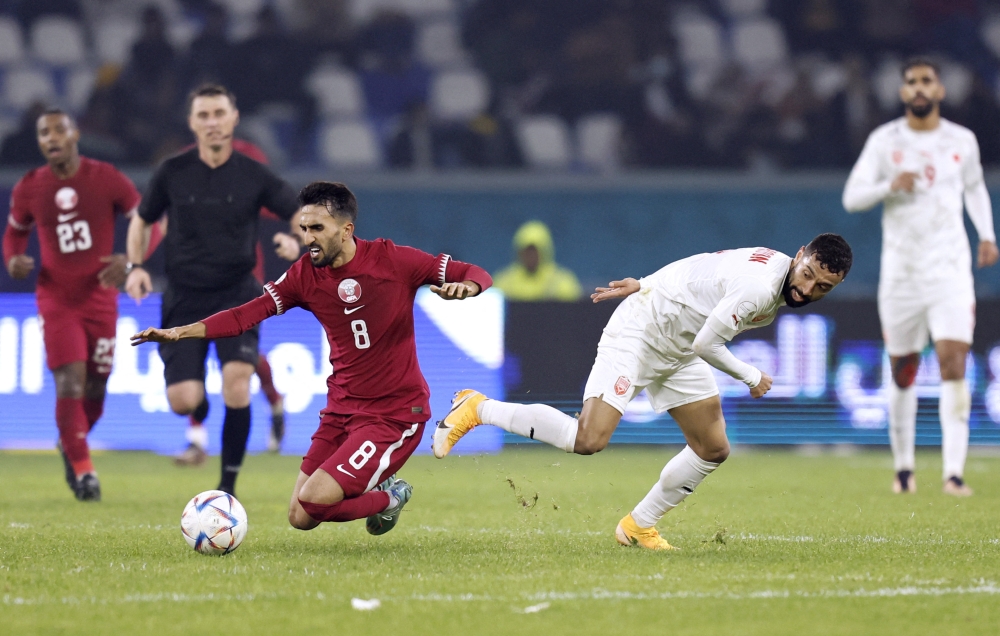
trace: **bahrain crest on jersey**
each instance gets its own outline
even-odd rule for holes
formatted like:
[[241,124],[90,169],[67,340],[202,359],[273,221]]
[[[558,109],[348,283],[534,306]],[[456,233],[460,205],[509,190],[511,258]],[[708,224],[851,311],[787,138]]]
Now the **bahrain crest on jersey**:
[[360,299],[362,290],[359,283],[353,279],[345,279],[339,284],[338,293],[341,300],[347,303],[354,303]]
[[615,383],[614,388],[616,395],[621,396],[625,395],[628,390],[630,386],[630,381],[624,376],[620,376]]
[[748,301],[743,301],[738,306],[737,313],[731,315],[734,323],[734,329],[739,327],[740,323],[745,321],[756,313],[758,309],[755,303]]
[[78,196],[76,190],[70,187],[63,187],[58,190],[55,195],[55,202],[58,207],[63,210],[71,210],[75,208],[78,202]]

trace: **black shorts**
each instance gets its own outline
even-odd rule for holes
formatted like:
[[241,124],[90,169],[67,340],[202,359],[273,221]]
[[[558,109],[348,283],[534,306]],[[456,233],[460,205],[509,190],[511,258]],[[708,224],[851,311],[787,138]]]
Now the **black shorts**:
[[[161,328],[181,326],[197,322],[215,313],[241,305],[257,297],[262,293],[260,283],[248,275],[246,281],[222,290],[195,290],[169,286],[163,296],[161,311]],[[188,380],[205,381],[205,365],[210,341],[203,339],[185,339],[177,342],[159,344],[159,353],[164,365],[164,375],[167,386]],[[231,361],[243,361],[255,366],[258,359],[259,325],[239,336],[214,340],[216,352],[221,367]]]

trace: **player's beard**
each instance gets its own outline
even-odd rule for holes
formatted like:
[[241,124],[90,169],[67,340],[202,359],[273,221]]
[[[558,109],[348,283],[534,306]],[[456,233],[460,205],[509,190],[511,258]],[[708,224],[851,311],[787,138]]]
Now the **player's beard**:
[[[310,261],[313,266],[317,268],[321,268],[329,266],[339,254],[341,250],[335,248],[335,243],[331,241],[329,245],[325,245],[316,244],[315,247],[319,248],[318,260],[310,253]],[[307,246],[308,249],[313,246]]]
[[915,98],[912,100],[905,105],[907,111],[917,118],[922,119],[926,118],[933,112],[938,103],[926,97],[924,102],[920,104],[914,104]]
[[804,299],[800,301],[795,299],[792,295],[791,273],[790,271],[783,282],[782,291],[782,295],[787,306],[791,308],[796,308],[804,306],[812,302],[809,298],[802,294],[801,290],[796,287],[795,291]]

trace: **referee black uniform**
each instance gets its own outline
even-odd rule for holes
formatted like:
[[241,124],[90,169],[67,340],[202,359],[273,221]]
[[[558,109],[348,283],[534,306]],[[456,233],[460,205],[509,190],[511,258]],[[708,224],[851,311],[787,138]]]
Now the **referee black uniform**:
[[[265,166],[234,150],[225,163],[213,169],[200,159],[198,148],[165,160],[156,171],[140,204],[139,215],[150,226],[167,213],[169,230],[164,241],[168,285],[162,300],[161,329],[194,323],[220,311],[238,306],[259,296],[262,289],[251,273],[255,267],[260,208],[266,207],[281,218],[290,219],[297,210],[297,196],[294,190]],[[204,381],[209,340],[186,339],[158,345],[167,386],[189,380]],[[234,409],[227,407],[223,429],[221,489],[231,493],[245,452],[250,428],[250,408]],[[220,367],[232,360],[257,365],[259,331],[256,327],[241,336],[214,340]]]

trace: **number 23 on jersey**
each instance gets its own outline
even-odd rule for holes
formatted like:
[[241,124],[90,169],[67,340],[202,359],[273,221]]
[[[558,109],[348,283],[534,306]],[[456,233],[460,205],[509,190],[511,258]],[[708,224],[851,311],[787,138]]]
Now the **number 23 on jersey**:
[[56,231],[58,238],[59,246],[61,253],[69,253],[79,251],[83,251],[89,249],[93,244],[89,225],[87,221],[82,219],[71,222],[67,222],[61,223],[55,226]]

